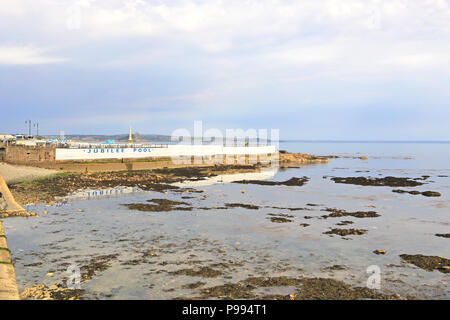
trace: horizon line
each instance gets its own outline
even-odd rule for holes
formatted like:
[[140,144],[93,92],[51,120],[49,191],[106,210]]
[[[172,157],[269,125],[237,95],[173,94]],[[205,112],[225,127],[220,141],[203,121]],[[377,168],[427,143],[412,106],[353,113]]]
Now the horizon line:
[[[397,140],[385,140],[381,139],[365,140],[337,139],[339,140],[333,139],[280,139],[279,142],[305,142],[309,143],[313,142],[322,143],[326,142],[331,143],[450,143],[450,140]],[[128,135],[119,133],[120,134],[63,134],[66,136],[103,136],[107,137],[109,136]],[[148,133],[139,133],[139,135],[143,136],[147,135],[165,137],[172,137],[169,135],[164,134]],[[55,135],[43,134],[40,136],[59,136],[59,134]],[[190,138],[196,138],[195,136]],[[271,141],[269,138],[267,141]]]

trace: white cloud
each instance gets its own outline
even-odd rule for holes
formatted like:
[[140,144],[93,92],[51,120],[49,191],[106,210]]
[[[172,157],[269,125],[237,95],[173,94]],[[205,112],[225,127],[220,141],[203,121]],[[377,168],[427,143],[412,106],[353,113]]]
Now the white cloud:
[[[12,1],[0,1],[0,38],[9,43],[34,44],[39,47],[58,47],[71,61],[94,72],[100,72],[106,69],[122,69],[139,74],[140,70],[155,70],[174,79],[201,79],[202,85],[186,91],[180,90],[173,98],[188,101],[200,108],[218,105],[226,99],[237,101],[248,92],[271,95],[288,87],[292,96],[313,81],[319,85],[325,82],[337,87],[347,81],[356,85],[345,98],[362,94],[367,101],[384,90],[379,89],[386,81],[402,83],[419,79],[428,74],[450,75],[450,26],[450,12],[449,1],[441,0],[288,0],[192,0],[153,1],[131,0],[86,0],[82,2],[70,0]],[[62,61],[35,47],[24,47],[20,54],[6,54],[0,51],[0,63],[5,60],[27,63],[49,63]],[[67,29],[68,14],[80,12],[79,29]],[[310,102],[323,101],[325,94],[319,90],[307,96]],[[78,2],[79,10],[66,10]],[[366,96],[364,85],[373,88]],[[12,4],[2,9],[3,2]],[[181,82],[174,81],[174,87]],[[20,30],[14,32],[1,30]]]
[[436,67],[443,67],[447,65],[450,61],[450,55],[445,55],[437,54],[430,52],[422,52],[424,53],[413,54],[415,53],[410,54],[406,53],[388,58],[382,61],[383,64],[390,65],[402,66],[404,67],[413,68]]
[[38,48],[31,46],[0,46],[0,65],[24,65],[45,64],[58,63],[66,61],[66,59],[57,57],[46,56],[46,50]]

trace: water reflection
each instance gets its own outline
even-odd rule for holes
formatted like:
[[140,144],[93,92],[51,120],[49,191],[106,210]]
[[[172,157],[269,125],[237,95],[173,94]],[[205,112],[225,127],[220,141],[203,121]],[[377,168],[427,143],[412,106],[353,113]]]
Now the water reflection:
[[270,168],[268,169],[263,169],[259,172],[244,173],[228,174],[224,174],[206,178],[202,180],[189,180],[181,182],[175,183],[172,185],[180,187],[191,187],[204,186],[223,183],[229,183],[237,181],[246,180],[265,180],[274,178],[278,170],[275,168]]
[[121,187],[108,188],[98,189],[91,189],[93,188],[78,190],[66,196],[57,198],[58,201],[78,200],[82,200],[97,199],[103,197],[116,197],[128,194],[139,192],[144,192],[140,188],[132,187],[121,186]]

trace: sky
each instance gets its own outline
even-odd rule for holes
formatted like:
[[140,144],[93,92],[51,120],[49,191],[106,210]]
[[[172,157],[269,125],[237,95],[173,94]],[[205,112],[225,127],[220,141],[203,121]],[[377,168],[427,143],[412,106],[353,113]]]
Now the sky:
[[40,134],[53,135],[63,131],[67,134],[126,134],[130,125],[140,134],[170,134],[179,127],[193,130],[195,120],[203,121],[203,128],[234,129],[279,129],[280,139],[322,140],[450,140],[450,1],[442,0],[213,0],[179,0],[159,1],[125,0],[0,0],[0,133],[27,133],[26,119],[39,124]]

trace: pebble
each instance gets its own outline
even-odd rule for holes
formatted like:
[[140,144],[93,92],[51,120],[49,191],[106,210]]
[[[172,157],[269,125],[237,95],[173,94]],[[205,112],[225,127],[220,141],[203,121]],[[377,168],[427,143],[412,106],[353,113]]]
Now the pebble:
[[378,255],[382,254],[382,255],[386,254],[386,250],[375,250],[372,252]]

